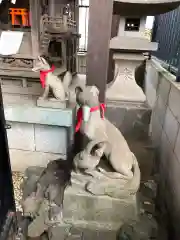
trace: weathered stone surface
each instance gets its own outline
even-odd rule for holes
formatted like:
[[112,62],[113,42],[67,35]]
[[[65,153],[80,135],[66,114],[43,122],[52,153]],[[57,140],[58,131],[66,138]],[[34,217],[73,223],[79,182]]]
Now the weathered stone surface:
[[167,105],[165,104],[163,99],[162,99],[160,95],[157,97],[157,99],[156,104],[153,110],[153,112],[156,116],[158,118],[159,122],[161,125],[161,126],[163,125],[166,112]]
[[36,107],[29,107],[21,105],[6,105],[5,103],[5,107],[4,109],[5,113],[5,117],[7,121],[23,122],[30,123],[53,125],[62,126],[68,127],[72,125],[73,121],[73,113],[72,109],[67,110],[57,109],[52,109],[46,108],[48,109]]
[[165,132],[172,147],[172,149],[174,149],[175,143],[176,140],[179,127],[179,123],[178,122],[169,108],[167,108],[166,114],[165,118],[164,127],[163,127]]
[[69,225],[63,224],[65,225],[57,226],[53,227],[48,233],[52,238],[52,240],[56,240],[60,239],[65,240],[106,240],[116,240],[117,235],[117,231],[108,231],[101,229],[96,228],[96,229],[87,228],[77,227]]
[[[80,227],[96,229],[106,230],[106,231],[119,229],[119,228],[124,221],[137,219],[137,211],[138,213],[137,206],[136,197],[137,196],[133,195],[127,198],[117,199],[112,198],[105,196],[95,196],[85,191],[82,187],[72,183],[72,186],[70,186],[65,190],[63,214],[63,219],[65,223],[76,227],[80,226]],[[30,168],[26,173],[26,177],[30,176],[30,178],[34,178],[42,172],[42,170],[40,167],[36,172],[36,168]],[[28,187],[27,182],[29,181],[25,181],[24,188]]]
[[[142,56],[138,54],[128,54],[116,53],[112,56],[115,61],[116,74],[113,82],[108,85],[106,92],[106,98],[110,101],[125,101],[129,102],[130,101],[135,102],[142,103],[146,101],[146,97],[143,92],[141,88],[136,84],[134,76],[134,72],[137,66],[139,66],[142,61],[144,60],[143,56]],[[126,44],[128,40],[133,41],[129,39],[131,38],[126,38],[126,41],[124,41],[124,37],[121,36],[120,38],[116,37],[117,38],[112,38],[110,44],[110,48],[115,48],[118,44],[119,46],[119,38],[120,40],[123,38],[124,43],[121,43],[126,45]],[[119,47],[115,49],[119,49]]]
[[87,240],[93,240],[91,239],[98,240],[116,240],[117,238],[116,239],[117,235],[117,231],[108,231],[98,230],[98,228],[95,232],[95,230],[86,229],[83,233],[84,238],[82,239]]
[[67,107],[67,103],[63,101],[59,101],[55,99],[56,100],[49,100],[51,99],[46,100],[42,99],[39,98],[37,101],[37,106],[39,107],[48,108],[61,109],[65,109]]
[[176,118],[177,118],[178,122],[180,122],[180,111],[179,104],[178,104],[180,100],[180,98],[179,89],[175,86],[172,84],[171,83],[171,88],[169,96],[169,99],[168,103],[169,107]]
[[149,124],[151,116],[151,111],[149,107],[144,104],[138,104],[131,102],[118,102],[110,103],[108,100],[107,103],[106,118],[110,121],[122,132],[125,137],[130,136],[136,137],[137,139],[146,136],[149,128]]
[[125,221],[129,219],[136,219],[137,215],[136,196],[132,196],[128,198],[124,199],[114,199],[109,197],[103,196],[94,196],[84,191],[74,187],[70,187],[65,191],[64,206],[64,220],[72,224],[77,222],[84,224],[88,226],[97,227],[107,229],[117,229],[121,225],[122,221]]
[[152,109],[155,105],[156,100],[157,96],[156,97],[157,93],[156,90],[159,83],[158,75],[159,77],[159,75],[157,71],[152,64],[152,62],[148,60],[146,69],[145,86],[145,90],[147,101],[147,102]]
[[147,182],[143,183],[143,187],[142,185],[141,190],[142,194],[150,199],[154,200],[156,198],[157,186],[157,182],[156,184],[155,180],[148,180]]
[[55,159],[61,157],[65,158],[67,148],[71,145],[71,139],[73,142],[73,129],[75,117],[75,108],[58,109],[44,108],[36,106],[36,98],[31,95],[4,94],[4,108],[6,121],[12,125],[11,128],[7,132],[10,151],[11,161],[13,171],[23,171],[29,166],[38,166],[36,165],[45,166],[50,161]]
[[[180,88],[178,83],[175,83],[175,76],[171,75],[169,72],[164,69],[154,60],[152,60],[153,63],[150,68],[147,68],[147,73],[146,80],[148,81],[147,88],[147,97],[149,102],[151,102],[151,96],[154,100],[158,97],[157,101],[154,101],[155,105],[153,112],[151,125],[152,125],[151,131],[153,144],[157,147],[158,153],[157,163],[158,167],[159,175],[159,179],[157,195],[157,202],[158,212],[160,216],[159,222],[167,231],[171,233],[170,239],[179,239],[179,228],[178,224],[180,217],[179,211],[180,205],[179,207],[180,198],[179,194],[180,190],[178,181],[179,181],[180,168],[179,163],[180,165],[180,135],[179,131],[180,113],[179,103],[180,101]],[[159,234],[159,239],[166,239],[165,235],[161,230]],[[160,82],[157,86],[153,84],[154,81]],[[155,80],[153,78],[153,77],[157,79]],[[166,108],[166,115],[165,113]]]
[[163,101],[164,105],[167,105],[169,97],[170,89],[171,89],[171,85],[170,81],[169,81],[162,76],[164,75],[159,75],[159,85],[157,87],[157,91],[158,89],[157,93]]
[[25,95],[24,93],[23,97],[21,94],[14,94],[8,93],[4,93],[3,96],[4,105],[14,105],[18,104],[22,106],[22,105],[27,107],[31,107],[35,105],[36,103],[36,98],[34,96],[30,95]]
[[48,152],[58,154],[66,155],[67,141],[67,133],[66,129],[62,127],[52,126],[48,126],[36,124],[35,127],[34,132],[35,130],[35,141],[36,151],[44,152]]
[[122,226],[119,233],[118,240],[127,240],[125,239],[132,240],[138,240],[142,239],[143,240],[152,239],[156,239],[157,235],[157,225],[156,221],[152,218],[145,215],[141,215],[139,221],[134,222],[130,222]]
[[130,138],[127,138],[127,141],[131,150],[135,155],[138,161],[141,172],[141,181],[144,181],[149,179],[152,174],[154,169],[155,157],[155,150],[152,145],[151,141],[145,140],[147,141],[143,140],[140,141],[136,139],[136,136],[134,140],[131,136]]
[[7,130],[8,140],[9,147],[13,149],[17,149],[33,151],[35,150],[34,139],[34,128],[33,124],[24,123],[10,122],[11,128]]
[[107,104],[107,108],[105,114],[108,120],[112,122],[111,123],[115,125],[119,130],[120,128],[121,130],[122,126],[125,116],[127,112],[127,111],[126,107],[121,107],[117,106],[114,104]]
[[160,144],[161,137],[162,133],[162,126],[159,121],[159,119],[156,115],[154,111],[152,114],[150,129],[150,133],[153,146],[157,148]]
[[2,86],[2,90],[3,96],[7,94],[17,94],[21,96],[22,95],[40,96],[42,94],[43,90],[39,83],[34,82],[29,84],[29,82],[28,81],[28,85],[27,87],[23,87],[21,84],[17,85],[16,82],[18,80],[13,80],[15,81],[11,84],[7,84],[7,81],[8,80],[4,80],[6,83]]
[[61,240],[69,239],[68,237],[72,236],[71,235],[70,231],[71,227],[72,226],[68,225],[64,224],[65,225],[55,226],[49,229],[48,234],[51,238],[51,240],[52,240],[63,239]]
[[33,151],[27,151],[14,149],[10,149],[10,154],[11,166],[13,171],[18,171],[23,172],[25,171],[27,167],[34,166],[40,166],[45,167],[48,163],[50,161],[54,160],[58,158],[63,158],[65,159],[66,157],[60,154],[56,154],[48,153]]
[[177,157],[180,163],[180,131],[178,131],[178,133],[175,145],[175,149],[174,150],[175,154]]
[[165,132],[163,130],[162,134],[161,141],[160,151],[161,153],[159,161],[160,167],[159,165],[160,176],[162,176],[165,180],[168,179],[169,171],[169,165],[172,152],[171,146],[169,141]]

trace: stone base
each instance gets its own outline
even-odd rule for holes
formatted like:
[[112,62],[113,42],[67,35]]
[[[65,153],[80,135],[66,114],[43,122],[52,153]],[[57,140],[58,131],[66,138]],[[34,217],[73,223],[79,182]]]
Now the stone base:
[[63,109],[67,108],[67,101],[59,101],[55,99],[49,99],[45,100],[40,98],[38,99],[37,100],[37,105],[38,107],[51,108],[57,109],[61,108],[59,109]]
[[95,196],[88,193],[72,186],[67,189],[65,193],[64,204],[64,221],[67,223],[72,224],[76,226],[86,227],[95,229],[118,230],[122,223],[132,219],[137,219],[137,209],[136,196],[132,196],[128,198],[124,199],[115,199],[105,196]]
[[67,225],[56,226],[52,228],[48,231],[48,235],[49,235],[51,240],[60,240],[58,239],[65,240],[116,240],[118,235],[117,231],[112,231],[101,229],[96,229],[86,228],[75,226],[71,227],[73,226],[67,224]]
[[69,150],[72,146],[74,135],[74,130],[75,108],[58,109],[44,108],[36,106],[36,99],[30,96],[16,95],[3,95],[4,105],[4,109],[6,122],[11,125],[11,129],[7,129],[8,143],[10,151],[12,170],[15,171],[23,171],[29,166],[46,166],[49,161],[57,158],[62,157],[66,159],[67,149]]
[[[127,221],[134,220],[138,219],[138,207],[136,195],[133,195],[127,198],[117,199],[106,196],[95,196],[85,191],[82,186],[72,182],[72,185],[68,187],[65,191],[64,198],[63,219],[64,223],[72,226],[91,229],[108,231],[109,230],[118,230],[123,223]],[[27,179],[24,183],[23,192],[24,198],[29,195],[29,189],[31,189],[31,183],[32,179],[37,179],[42,172],[43,168],[39,167],[31,167],[33,168],[28,168],[25,174]]]
[[113,82],[109,84],[108,84],[106,92],[106,97],[108,101],[132,101],[144,103],[146,101],[146,97],[141,88],[136,84],[135,77],[135,71],[137,67],[141,64],[144,59],[144,57],[138,54],[124,54],[120,53],[122,54],[114,54],[113,58],[115,61],[115,78]]

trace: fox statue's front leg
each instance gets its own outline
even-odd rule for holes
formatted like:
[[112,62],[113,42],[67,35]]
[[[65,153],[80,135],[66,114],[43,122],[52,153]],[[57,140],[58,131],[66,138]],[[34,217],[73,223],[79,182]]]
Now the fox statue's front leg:
[[39,98],[42,99],[47,99],[49,94],[49,90],[50,88],[48,84],[45,86],[45,89],[43,95]]

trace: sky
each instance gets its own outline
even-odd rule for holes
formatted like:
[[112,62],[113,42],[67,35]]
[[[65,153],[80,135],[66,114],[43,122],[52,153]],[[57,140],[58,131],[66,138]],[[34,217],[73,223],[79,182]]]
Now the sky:
[[151,29],[152,29],[153,26],[154,16],[148,16],[146,22],[146,28]]
[[[82,50],[87,48],[87,43],[88,29],[88,25],[89,13],[88,8],[80,8],[79,11],[79,31],[81,35],[80,42],[79,40],[80,47]],[[153,25],[154,17],[152,16],[148,16],[146,22],[146,28],[151,29],[152,29]],[[88,1],[89,0],[85,0],[83,1]],[[84,0],[80,0],[82,1]],[[86,2],[82,2],[84,3]]]

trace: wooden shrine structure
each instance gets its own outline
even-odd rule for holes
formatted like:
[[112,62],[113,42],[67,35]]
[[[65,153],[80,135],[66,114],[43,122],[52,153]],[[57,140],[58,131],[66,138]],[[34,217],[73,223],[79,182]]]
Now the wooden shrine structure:
[[60,74],[68,70],[70,70],[74,75],[76,72],[76,62],[77,46],[79,35],[77,32],[76,18],[77,19],[76,0],[38,0],[34,1],[30,0],[22,1],[24,0],[17,0],[15,4],[13,4],[8,1],[4,0],[0,6],[0,12],[2,15],[0,27],[0,31],[4,31],[8,30],[15,31],[22,31],[24,34],[22,43],[18,53],[7,57],[0,55],[0,76],[16,76],[31,77],[36,77],[37,73],[32,73],[33,64],[36,60],[38,55],[42,55],[46,58],[58,68]]

